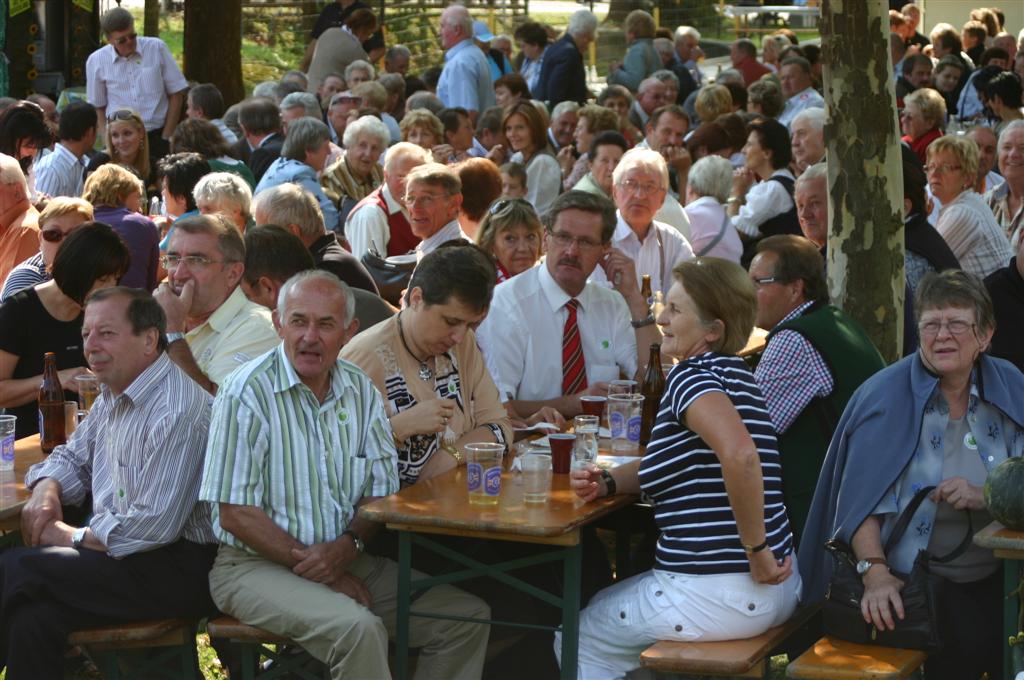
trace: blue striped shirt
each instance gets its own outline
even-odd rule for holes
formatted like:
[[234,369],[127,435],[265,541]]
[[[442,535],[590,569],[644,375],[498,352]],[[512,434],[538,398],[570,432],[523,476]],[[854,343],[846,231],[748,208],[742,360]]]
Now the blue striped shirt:
[[35,165],[35,187],[38,192],[47,194],[53,197],[80,197],[83,191],[86,163],[84,158],[77,157],[66,147],[60,143],[56,143],[53,151],[40,159]]
[[46,281],[51,278],[46,269],[41,252],[37,254],[13,268],[4,282],[0,298],[0,303],[4,302],[20,291]]
[[640,465],[639,476],[641,487],[655,502],[655,518],[661,532],[656,549],[656,568],[674,572],[694,574],[747,573],[749,566],[726,490],[718,457],[701,438],[682,424],[686,409],[700,397],[713,391],[728,395],[748,430],[759,452],[764,483],[764,517],[767,540],[776,558],[781,559],[793,551],[793,540],[783,500],[780,461],[775,433],[762,395],[752,374],[738,357],[706,352],[679,363],[669,374],[650,442]]

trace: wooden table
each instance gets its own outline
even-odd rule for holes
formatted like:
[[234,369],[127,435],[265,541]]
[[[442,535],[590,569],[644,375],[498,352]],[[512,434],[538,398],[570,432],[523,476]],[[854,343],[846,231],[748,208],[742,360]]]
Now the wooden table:
[[[516,473],[503,473],[501,495],[497,506],[469,505],[465,468],[461,467],[429,480],[421,481],[397,493],[359,508],[360,516],[386,525],[399,534],[399,571],[395,677],[404,680],[407,674],[409,616],[442,618],[426,612],[411,611],[411,594],[444,583],[454,583],[483,575],[494,578],[517,590],[562,609],[562,678],[576,680],[577,668],[582,550],[579,528],[617,509],[633,503],[637,496],[622,494],[583,504],[570,489],[568,474],[554,474],[549,500],[546,504],[524,504],[522,478]],[[535,544],[556,548],[539,555],[497,564],[483,564],[429,539],[429,533]],[[564,590],[561,598],[535,587],[507,573],[528,565],[558,561],[563,563]],[[444,556],[466,568],[462,571],[411,581],[411,548],[413,543]],[[487,623],[534,628],[538,626],[501,621],[481,621]]]
[[[1020,586],[1021,565],[1024,560],[1024,532],[1013,531],[994,521],[974,535],[974,542],[979,546],[993,550],[995,557],[1005,560],[1003,571],[1004,575],[1003,636],[1004,641],[1018,633],[1020,629],[1019,615],[1020,595],[1008,595]],[[1012,657],[1009,645],[1003,647],[1004,678],[1013,678]]]
[[20,529],[20,513],[32,493],[24,485],[23,481],[28,470],[32,465],[43,460],[44,456],[40,447],[38,434],[15,441],[15,468],[11,471],[0,471],[0,531],[16,531]]

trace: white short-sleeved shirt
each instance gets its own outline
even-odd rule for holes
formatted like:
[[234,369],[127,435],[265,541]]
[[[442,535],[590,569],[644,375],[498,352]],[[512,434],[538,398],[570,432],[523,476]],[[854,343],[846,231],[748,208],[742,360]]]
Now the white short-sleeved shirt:
[[[571,298],[550,275],[546,261],[497,286],[488,316],[477,331],[477,340],[503,400],[547,400],[562,396],[562,338],[567,312],[564,305]],[[616,291],[589,282],[577,298],[580,304],[577,317],[587,374],[588,383],[617,379],[620,373],[630,376],[636,374],[637,362],[636,335],[631,325],[628,306],[622,296]]]
[[[651,291],[661,291],[665,296],[673,281],[672,270],[677,264],[694,258],[694,253],[688,241],[677,231],[670,226],[656,220],[652,224],[643,242],[623,219],[620,211],[617,211],[617,225],[611,241],[612,247],[619,249],[634,261],[638,286],[644,274],[651,276]],[[597,266],[590,278],[591,282],[611,287],[603,268]]]
[[437,95],[447,108],[461,107],[471,111],[481,112],[496,104],[490,68],[485,55],[469,38],[448,49],[445,55],[445,63],[437,87]]
[[97,107],[105,107],[107,113],[130,108],[140,114],[147,131],[159,129],[164,125],[168,110],[168,95],[187,89],[188,83],[164,42],[158,38],[139,36],[137,40],[136,52],[126,57],[119,56],[113,45],[107,45],[91,53],[86,62],[87,84],[87,101]]

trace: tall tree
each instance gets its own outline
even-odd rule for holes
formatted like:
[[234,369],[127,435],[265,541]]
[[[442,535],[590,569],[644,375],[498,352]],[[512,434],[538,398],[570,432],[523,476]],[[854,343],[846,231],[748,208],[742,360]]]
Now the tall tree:
[[213,83],[219,88],[227,105],[240,101],[244,96],[244,89],[241,66],[241,0],[185,0],[184,39],[184,75],[190,80]]
[[821,12],[822,53],[825,100],[829,118],[825,130],[828,166],[830,228],[828,246],[829,289],[832,301],[860,322],[888,362],[901,357],[903,305],[905,287],[902,206],[902,163],[888,35],[888,4],[882,0],[824,0]]
[[145,0],[144,11],[144,16],[143,35],[153,37],[159,37],[160,0]]

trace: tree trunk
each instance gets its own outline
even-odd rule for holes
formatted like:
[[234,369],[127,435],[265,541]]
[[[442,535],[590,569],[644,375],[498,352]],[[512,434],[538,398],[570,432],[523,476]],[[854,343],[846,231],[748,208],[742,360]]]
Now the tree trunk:
[[824,132],[827,146],[830,225],[828,247],[829,290],[833,302],[856,319],[864,328],[888,363],[902,355],[903,305],[905,287],[902,206],[902,164],[888,36],[888,5],[882,0],[825,0],[822,7],[821,25],[824,72],[824,94],[829,118]]
[[184,73],[187,79],[202,83],[212,83],[220,89],[226,105],[230,105],[244,98],[244,89],[241,65],[241,0],[218,0],[214,3],[207,0],[185,0],[184,39]]
[[143,35],[153,37],[159,37],[160,0],[145,0],[144,11],[144,18]]

